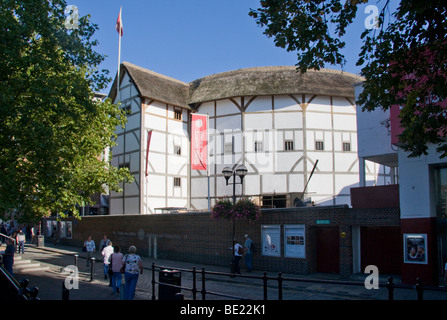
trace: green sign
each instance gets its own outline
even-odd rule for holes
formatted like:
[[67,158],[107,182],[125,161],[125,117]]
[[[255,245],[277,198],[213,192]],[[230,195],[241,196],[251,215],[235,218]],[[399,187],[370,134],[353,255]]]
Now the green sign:
[[330,220],[316,220],[316,224],[330,224]]

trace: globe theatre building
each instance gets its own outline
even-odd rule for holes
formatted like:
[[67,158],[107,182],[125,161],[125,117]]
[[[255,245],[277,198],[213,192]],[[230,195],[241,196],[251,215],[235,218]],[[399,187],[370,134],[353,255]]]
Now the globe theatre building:
[[[359,162],[357,152],[357,133],[354,85],[364,79],[353,74],[332,70],[309,71],[303,75],[297,72],[295,66],[250,68],[215,74],[187,83],[165,76],[124,61],[121,65],[120,78],[116,79],[108,97],[127,111],[128,121],[125,128],[117,128],[117,145],[112,148],[112,165],[127,166],[135,179],[133,183],[124,185],[122,193],[110,192],[110,214],[150,214],[183,208],[187,210],[207,210],[220,197],[233,196],[232,177],[228,186],[222,172],[226,166],[233,169],[242,164],[248,169],[242,185],[236,177],[235,194],[251,197],[263,207],[288,207],[308,205],[327,205],[350,204],[350,188],[359,186]],[[191,169],[191,117],[194,113],[208,115],[208,171],[200,171]],[[389,169],[379,164],[365,161],[365,185],[380,185],[389,183]],[[116,83],[119,79],[121,88],[117,96]]]

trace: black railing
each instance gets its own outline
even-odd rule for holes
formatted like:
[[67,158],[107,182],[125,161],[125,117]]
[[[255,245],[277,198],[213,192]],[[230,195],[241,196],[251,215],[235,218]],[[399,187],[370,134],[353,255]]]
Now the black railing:
[[[152,300],[156,300],[156,291],[155,286],[156,284],[188,291],[192,292],[192,299],[197,301],[197,295],[201,294],[202,300],[206,300],[207,295],[211,295],[238,300],[250,300],[246,297],[242,297],[206,290],[206,275],[214,275],[234,278],[235,274],[210,271],[206,271],[203,267],[201,271],[197,271],[195,267],[191,269],[187,269],[156,265],[152,263]],[[269,283],[273,281],[277,283],[277,287],[278,295],[277,300],[283,300],[283,282],[295,282],[316,283],[332,285],[344,285],[365,287],[365,282],[352,281],[332,280],[318,279],[296,278],[283,277],[280,271],[276,277],[268,276],[266,271],[262,276],[248,275],[237,275],[238,278],[257,279],[262,283],[263,289],[263,300],[268,300],[268,291]],[[395,289],[415,290],[416,294],[417,300],[423,300],[424,291],[439,291],[447,293],[447,289],[440,287],[423,286],[421,278],[416,278],[416,285],[395,284],[393,278],[389,277],[387,283],[378,283],[379,287],[387,288],[388,296],[388,300],[394,300],[394,293]],[[155,277],[156,269],[163,270],[173,270],[181,272],[192,273],[192,287],[188,287],[157,281]],[[198,274],[201,278],[201,289],[199,290],[197,286],[197,278]],[[184,296],[178,293],[175,298],[181,300]],[[208,279],[210,281],[214,280]]]

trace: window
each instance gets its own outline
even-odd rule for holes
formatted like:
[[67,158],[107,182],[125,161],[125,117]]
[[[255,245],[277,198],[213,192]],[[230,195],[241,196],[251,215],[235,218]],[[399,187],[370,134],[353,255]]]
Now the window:
[[125,163],[118,166],[119,169],[124,168],[128,168],[130,171],[130,163],[128,162]]
[[232,154],[233,152],[233,143],[231,142],[226,142],[224,145],[224,154]]
[[286,140],[284,143],[284,150],[288,151],[293,150],[294,150],[294,142],[291,140]]
[[179,155],[181,155],[181,146],[177,145],[174,145],[174,154]]
[[130,105],[125,105],[122,109],[125,113],[126,115],[130,115],[132,113],[131,110],[131,105],[129,104]]
[[261,141],[255,141],[254,150],[256,152],[260,152],[264,151],[263,146],[263,142]]
[[182,120],[182,110],[174,110],[174,119],[178,120]]
[[347,151],[345,152],[351,151],[351,146],[350,142],[343,142],[343,151]]
[[179,177],[174,177],[174,187],[180,187],[181,185],[181,178]]
[[315,149],[318,150],[324,150],[324,142],[322,141],[316,141],[315,144]]

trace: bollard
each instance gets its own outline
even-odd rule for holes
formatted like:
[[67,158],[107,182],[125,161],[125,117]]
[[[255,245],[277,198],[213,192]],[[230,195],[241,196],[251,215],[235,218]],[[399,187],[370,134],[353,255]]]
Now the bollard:
[[63,281],[62,284],[62,300],[67,301],[65,300],[69,300],[69,291],[66,287],[65,285],[65,281]]
[[74,255],[75,261],[75,263],[74,264],[77,269],[78,266],[78,259],[79,255],[77,254]]
[[152,278],[151,282],[152,286],[152,300],[156,300],[155,291],[155,283],[156,285],[155,276],[155,263],[152,263]]
[[124,300],[124,293],[125,287],[123,283],[122,283],[120,287],[120,300]]
[[388,300],[394,300],[394,288],[393,277],[389,277],[388,280],[387,284],[388,294]]
[[416,286],[417,296],[417,300],[422,301],[423,299],[423,291],[422,280],[419,276],[416,280],[416,283],[417,281],[415,288]]
[[90,281],[91,283],[94,279],[94,270],[95,260],[96,260],[93,256],[91,259],[91,270]]
[[181,293],[176,293],[175,296],[175,300],[180,301],[184,300],[184,295]]

